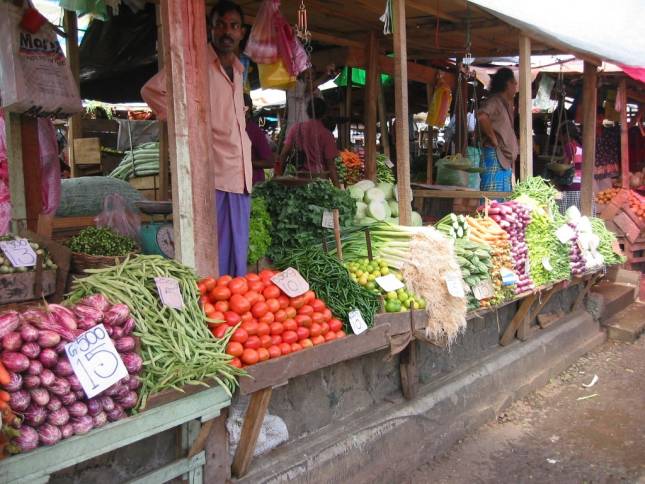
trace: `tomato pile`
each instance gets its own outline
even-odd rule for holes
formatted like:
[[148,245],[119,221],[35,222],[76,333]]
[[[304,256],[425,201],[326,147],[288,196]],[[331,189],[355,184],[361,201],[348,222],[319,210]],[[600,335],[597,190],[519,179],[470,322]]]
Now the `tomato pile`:
[[210,277],[199,280],[200,302],[207,318],[215,322],[208,323],[214,337],[222,339],[230,328],[235,328],[227,347],[227,353],[234,357],[231,364],[237,367],[247,366],[309,348],[326,342],[345,337],[342,322],[334,317],[324,301],[318,299],[313,291],[308,291],[301,296],[290,298],[270,281],[276,272],[269,270],[263,270],[258,274],[250,273],[243,277],[222,276],[217,279]]

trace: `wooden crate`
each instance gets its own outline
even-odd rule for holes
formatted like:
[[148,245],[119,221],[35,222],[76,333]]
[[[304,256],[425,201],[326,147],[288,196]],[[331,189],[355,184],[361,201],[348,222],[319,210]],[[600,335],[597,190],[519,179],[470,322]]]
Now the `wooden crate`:
[[53,294],[56,290],[56,270],[44,270],[42,273],[42,294],[35,294],[36,284],[36,271],[6,274],[0,275],[0,304],[16,303],[25,301],[29,301]]
[[135,177],[130,179],[129,182],[132,187],[140,191],[144,197],[145,197],[149,200],[158,200],[159,196],[159,190],[160,184],[158,175],[151,175],[153,176]]
[[74,156],[75,164],[80,165],[100,165],[101,163],[100,141],[98,137],[92,138],[80,138],[74,139]]

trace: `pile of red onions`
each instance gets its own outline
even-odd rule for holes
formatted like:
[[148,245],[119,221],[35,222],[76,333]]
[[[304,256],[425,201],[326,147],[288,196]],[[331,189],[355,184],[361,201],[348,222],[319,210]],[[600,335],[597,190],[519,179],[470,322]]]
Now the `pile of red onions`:
[[[136,405],[140,383],[138,375],[142,366],[142,358],[135,352],[136,340],[131,334],[135,324],[127,306],[120,304],[112,305],[103,295],[97,294],[87,297],[71,308],[53,304],[48,305],[46,310],[29,309],[19,314],[14,310],[0,315],[1,361],[10,373],[11,382],[3,388],[10,393],[10,406],[15,413],[25,417],[19,428],[20,436],[12,441],[12,448],[19,452],[29,451],[41,445],[52,445],[63,439],[88,432],[94,428],[124,418],[127,411]],[[130,375],[92,399],[87,398],[78,379],[73,371],[64,349],[66,344],[99,323],[104,324]]]
[[526,227],[531,222],[531,217],[529,208],[519,202],[512,200],[504,202],[499,202],[493,199],[488,210],[488,215],[504,230],[509,234],[509,239],[511,247],[511,256],[514,263],[514,271],[518,276],[518,282],[515,290],[517,295],[534,289],[534,285],[530,275],[527,264],[528,258],[528,247],[525,239]]

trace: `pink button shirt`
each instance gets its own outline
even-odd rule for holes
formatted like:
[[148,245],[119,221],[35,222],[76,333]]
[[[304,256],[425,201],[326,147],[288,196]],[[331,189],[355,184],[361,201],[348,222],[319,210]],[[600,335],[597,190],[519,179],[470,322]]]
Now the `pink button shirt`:
[[[234,67],[234,81],[230,80],[213,49],[208,47],[208,65],[210,104],[212,136],[211,159],[214,164],[214,186],[217,190],[233,193],[250,193],[252,188],[251,143],[246,133],[243,93],[243,67],[237,58]],[[142,97],[162,121],[167,118],[165,70],[162,70],[147,82],[141,90]]]

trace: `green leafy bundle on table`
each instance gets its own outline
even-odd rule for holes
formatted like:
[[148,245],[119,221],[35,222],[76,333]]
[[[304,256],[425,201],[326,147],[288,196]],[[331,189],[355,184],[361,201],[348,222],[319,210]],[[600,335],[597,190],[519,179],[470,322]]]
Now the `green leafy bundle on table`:
[[86,227],[68,241],[66,245],[74,252],[98,256],[124,256],[134,251],[137,247],[135,242],[131,238],[120,235],[105,227]]
[[376,167],[377,171],[376,175],[377,179],[377,182],[385,182],[394,184],[396,181],[394,173],[392,168],[388,167],[386,163],[387,157],[383,154],[378,154],[376,158]]
[[267,210],[267,205],[265,199],[258,195],[254,194],[252,198],[250,221],[250,231],[248,253],[248,260],[249,264],[253,264],[265,256],[271,244],[271,219]]
[[593,233],[599,237],[600,241],[597,250],[603,258],[606,265],[612,265],[624,263],[627,259],[625,257],[615,252],[614,248],[614,244],[617,244],[617,239],[615,234],[606,228],[604,220],[595,217],[590,219]]
[[529,266],[531,278],[536,286],[540,286],[553,282],[571,279],[571,270],[569,258],[569,248],[567,244],[561,244],[556,235],[556,231],[564,221],[557,213],[559,221],[555,221],[545,213],[535,209],[531,216],[531,220],[526,229],[526,240],[528,248]]

